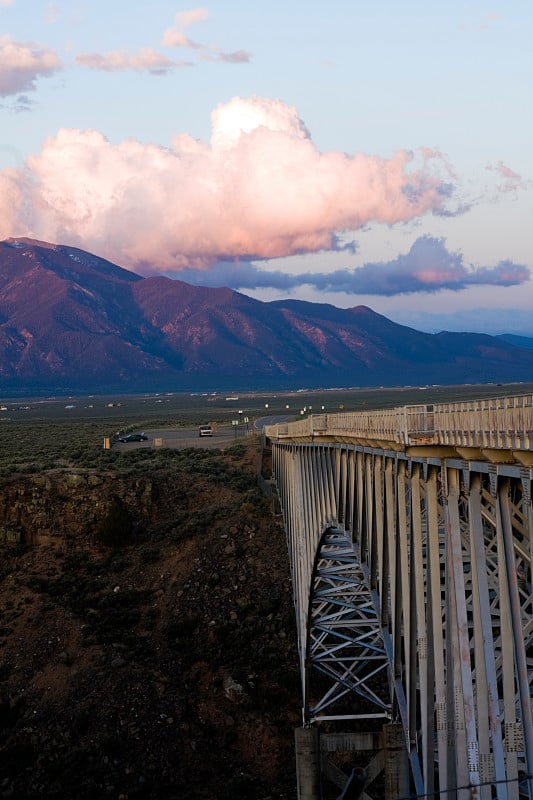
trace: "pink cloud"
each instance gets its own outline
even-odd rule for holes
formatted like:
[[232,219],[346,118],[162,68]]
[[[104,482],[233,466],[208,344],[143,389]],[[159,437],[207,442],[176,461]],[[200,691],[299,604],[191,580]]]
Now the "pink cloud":
[[130,70],[145,71],[162,74],[181,66],[190,66],[190,63],[181,61],[173,61],[151,48],[143,48],[136,54],[130,54],[125,51],[113,51],[106,54],[90,53],[77,55],[74,59],[76,63],[90,68],[109,72]]
[[184,30],[194,23],[206,20],[208,17],[208,11],[202,8],[199,8],[184,12],[178,12],[175,16],[174,21],[174,25],[166,30],[163,35],[163,45],[170,47],[182,47],[197,48],[202,46],[192,41],[185,35]]
[[0,96],[7,96],[21,92],[34,90],[37,78],[41,76],[50,76],[62,67],[61,61],[55,52],[47,48],[32,42],[16,42],[8,35],[2,35],[0,39]]
[[433,159],[431,171],[422,158],[418,168],[412,154],[400,150],[391,158],[318,151],[295,109],[277,100],[261,98],[235,99],[213,111],[211,144],[201,143],[185,133],[174,138],[171,149],[130,140],[114,145],[97,131],[62,130],[44,142],[41,152],[28,158],[25,167],[4,177],[4,191],[0,193],[0,233],[2,237],[27,235],[46,240],[78,245],[124,265],[143,271],[207,268],[220,258],[266,258],[333,248],[338,232],[356,230],[371,222],[393,223],[410,220],[443,207],[448,200]]
[[209,15],[207,9],[202,8],[195,9],[183,12],[178,12],[175,16],[175,25],[182,28],[188,27],[197,22],[206,20]]
[[223,52],[218,48],[196,42],[189,38],[185,31],[190,25],[207,19],[209,15],[207,9],[198,8],[187,12],[179,12],[175,15],[174,24],[164,32],[162,42],[165,47],[173,47],[188,48],[201,51],[201,60],[208,61],[237,64],[251,61],[251,54],[243,49],[232,52]]
[[197,271],[187,269],[180,272],[180,278],[189,283],[214,287],[227,286],[234,289],[271,288],[287,292],[302,286],[309,286],[321,292],[341,292],[353,295],[395,296],[407,294],[431,294],[443,290],[459,292],[471,286],[515,286],[527,282],[532,275],[526,266],[509,261],[502,261],[494,266],[485,266],[465,264],[462,253],[448,250],[445,239],[423,236],[416,239],[407,253],[401,253],[393,260],[386,262],[368,262],[355,268],[293,274],[279,271],[261,269],[256,264],[243,261],[219,262],[213,266],[208,274],[199,275]]
[[194,42],[181,31],[168,29],[164,34],[162,42],[165,47],[179,47],[195,49],[202,48],[199,44]]
[[521,176],[506,165],[500,160],[495,165],[487,164],[486,170],[496,172],[501,177],[502,181],[497,187],[500,192],[509,192],[518,190],[524,184]]

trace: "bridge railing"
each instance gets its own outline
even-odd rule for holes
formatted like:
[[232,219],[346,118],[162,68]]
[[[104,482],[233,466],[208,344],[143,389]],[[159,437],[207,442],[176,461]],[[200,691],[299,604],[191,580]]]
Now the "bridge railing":
[[271,439],[330,436],[377,440],[397,443],[402,445],[429,444],[506,449],[533,450],[533,395],[524,395],[448,403],[412,405],[381,410],[312,415],[296,422],[267,426],[264,433]]
[[520,396],[478,400],[436,405],[434,417],[435,433],[439,436],[439,443],[468,446],[533,450],[533,395],[520,395]]

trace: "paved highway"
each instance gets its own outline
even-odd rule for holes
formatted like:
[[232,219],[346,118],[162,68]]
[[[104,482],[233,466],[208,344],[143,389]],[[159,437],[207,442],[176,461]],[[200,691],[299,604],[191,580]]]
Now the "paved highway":
[[224,427],[219,429],[210,437],[199,437],[197,427],[185,429],[144,429],[145,433],[148,437],[148,441],[142,442],[121,443],[113,442],[113,447],[123,450],[128,450],[140,447],[144,448],[149,447],[186,448],[193,447],[210,449],[230,447],[236,441],[243,440],[246,434],[246,425],[241,425],[237,429]]
[[[230,446],[235,442],[243,439],[252,432],[252,424],[250,423],[248,432],[245,424],[229,427],[221,427],[210,437],[199,437],[198,432],[198,427],[174,429],[145,429],[144,433],[148,436],[148,441],[125,443],[113,442],[113,447],[123,450],[151,447],[183,448],[196,447],[210,449],[218,448],[223,449]],[[259,434],[265,425],[270,425],[294,420],[294,416],[285,415],[281,416],[266,416],[256,420],[253,425],[254,433]]]

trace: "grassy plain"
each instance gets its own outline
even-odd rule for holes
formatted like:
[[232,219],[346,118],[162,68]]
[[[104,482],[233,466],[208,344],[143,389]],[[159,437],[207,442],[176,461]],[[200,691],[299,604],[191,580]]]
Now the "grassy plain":
[[113,437],[118,431],[148,428],[189,428],[207,422],[230,427],[233,420],[254,420],[264,416],[279,415],[293,415],[296,420],[309,413],[334,413],[340,410],[349,412],[424,403],[432,403],[532,393],[533,384],[505,384],[356,389],[328,389],[278,393],[251,393],[232,395],[220,393],[95,396],[22,400],[0,400],[0,477],[7,477],[13,473],[34,472],[61,466],[112,468],[126,467],[142,457],[133,452],[119,453],[115,450],[103,451],[103,437]]

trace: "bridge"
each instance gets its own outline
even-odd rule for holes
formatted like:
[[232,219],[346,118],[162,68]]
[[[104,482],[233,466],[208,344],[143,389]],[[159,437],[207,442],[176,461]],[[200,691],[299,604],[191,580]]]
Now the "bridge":
[[[358,413],[315,414],[296,422],[268,426],[264,432],[272,448],[272,466],[288,543],[297,623],[302,695],[302,728],[296,732],[298,800],[336,797],[391,798],[422,797],[533,800],[533,586],[532,563],[533,533],[533,394],[493,399],[410,406]],[[355,768],[349,780],[346,765]]]

